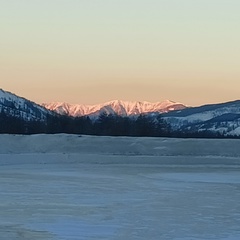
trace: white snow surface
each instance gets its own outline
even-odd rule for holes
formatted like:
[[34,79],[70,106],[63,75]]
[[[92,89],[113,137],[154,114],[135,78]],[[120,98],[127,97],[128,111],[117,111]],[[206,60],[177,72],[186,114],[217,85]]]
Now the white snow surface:
[[174,239],[178,240],[221,239],[235,240],[240,238],[240,157],[239,140],[179,139],[155,138],[101,137],[58,134],[56,135],[34,135],[30,136],[12,135],[0,135],[0,240],[80,240],[107,239],[121,240],[130,239],[143,240]]
[[161,102],[152,103],[144,101],[145,102],[134,101],[127,101],[116,100],[108,102],[94,105],[71,104],[58,102],[56,103],[44,103],[43,106],[51,110],[58,112],[58,113],[73,116],[84,116],[86,115],[95,116],[99,115],[104,112],[108,114],[117,114],[123,116],[136,115],[144,113],[160,112],[161,113],[176,110],[182,109],[186,107],[182,104],[168,100]]
[[235,136],[234,135],[236,136],[240,136],[240,127],[236,127],[236,128],[227,134]]

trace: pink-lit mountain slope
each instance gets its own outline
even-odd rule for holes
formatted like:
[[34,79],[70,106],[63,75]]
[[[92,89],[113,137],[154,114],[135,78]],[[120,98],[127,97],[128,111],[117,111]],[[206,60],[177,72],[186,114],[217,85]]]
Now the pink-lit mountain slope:
[[66,103],[53,103],[43,104],[43,106],[50,110],[52,110],[60,114],[65,115],[77,117],[78,116],[85,116],[96,117],[103,113],[110,114],[116,114],[120,116],[130,116],[148,113],[164,113],[176,110],[186,109],[186,106],[180,103],[175,102],[167,100],[160,102],[155,103],[145,102],[133,102],[116,100],[101,104],[93,105],[70,104]]

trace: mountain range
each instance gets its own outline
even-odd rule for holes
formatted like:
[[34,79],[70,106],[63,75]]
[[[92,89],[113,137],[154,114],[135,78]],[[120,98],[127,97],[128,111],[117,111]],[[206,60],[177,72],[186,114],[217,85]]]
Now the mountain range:
[[108,102],[102,104],[90,105],[75,104],[61,103],[55,103],[43,104],[43,106],[48,109],[56,112],[63,115],[74,116],[72,117],[88,116],[92,118],[95,118],[102,114],[108,114],[118,115],[123,117],[130,116],[134,116],[142,114],[155,113],[164,113],[176,110],[180,110],[186,108],[186,106],[180,103],[177,103],[172,101],[166,100],[162,102],[153,103],[147,102],[133,102],[127,101],[116,100]]
[[240,136],[240,100],[223,103],[206,105],[198,107],[188,107],[183,104],[167,100],[162,102],[155,103],[143,102],[131,102],[116,100],[102,104],[92,105],[87,105],[60,103],[38,104],[9,92],[0,89],[0,114],[8,116],[28,122],[46,122],[49,117],[57,117],[62,115],[71,118],[76,117],[87,116],[94,121],[103,114],[108,115],[114,115],[124,117],[135,117],[143,114],[153,119],[161,114],[162,119],[166,121],[174,132],[189,133],[203,133],[205,132],[218,133],[224,136]]

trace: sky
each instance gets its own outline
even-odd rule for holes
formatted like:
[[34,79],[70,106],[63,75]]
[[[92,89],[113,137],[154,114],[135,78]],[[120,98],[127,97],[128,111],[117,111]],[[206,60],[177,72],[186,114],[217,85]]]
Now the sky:
[[0,88],[40,103],[47,102],[63,102],[89,104],[100,103],[112,100],[146,101],[155,102],[167,99],[193,106],[240,99],[240,0],[234,0],[20,0],[0,0]]

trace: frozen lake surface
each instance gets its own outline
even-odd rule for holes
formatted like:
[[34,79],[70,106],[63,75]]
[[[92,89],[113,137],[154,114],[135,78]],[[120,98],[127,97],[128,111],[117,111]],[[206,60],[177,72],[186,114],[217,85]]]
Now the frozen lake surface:
[[[234,150],[235,157],[230,155],[230,148],[227,152],[227,156],[214,154],[210,156],[204,154],[193,156],[183,152],[190,151],[182,149],[183,154],[179,156],[175,155],[169,156],[158,154],[153,155],[145,149],[145,155],[129,155],[122,153],[115,154],[113,144],[111,153],[90,151],[91,147],[84,147],[85,151],[61,153],[61,149],[67,150],[66,146],[59,146],[59,151],[54,153],[49,150],[44,153],[38,149],[32,152],[26,148],[17,150],[13,148],[13,153],[8,153],[11,143],[7,143],[5,146],[1,145],[0,166],[0,239],[13,240],[17,239],[26,240],[71,240],[112,239],[116,240],[135,239],[152,240],[165,239],[187,240],[204,239],[240,239],[240,168],[238,152]],[[138,139],[127,139],[128,144],[137,144]],[[146,141],[158,141],[156,140],[141,139],[141,144],[152,145]],[[13,146],[21,145],[8,136],[4,136],[11,139]],[[225,142],[220,142],[218,147],[215,141],[215,148],[223,146]],[[159,150],[161,146],[163,139],[159,139]],[[233,146],[237,145],[240,141],[234,140]],[[38,139],[35,143],[42,145]],[[162,147],[167,148],[166,144],[162,144]],[[93,148],[96,143],[92,140]],[[1,136],[0,142],[5,138]],[[103,139],[102,144],[107,144]],[[157,147],[152,143],[153,148]]]

